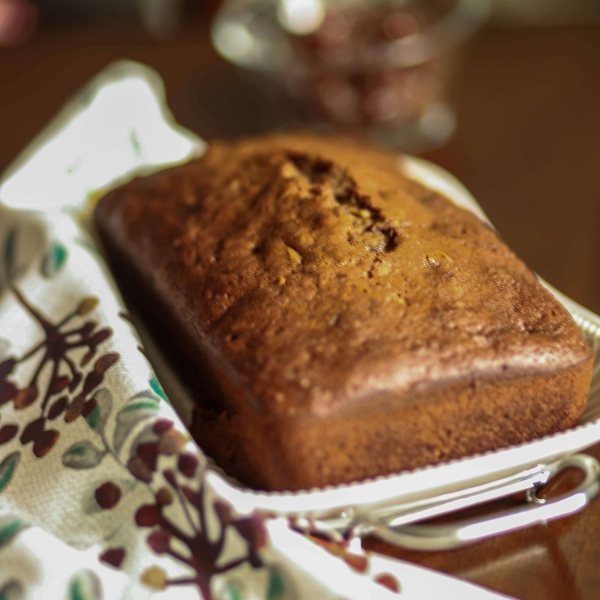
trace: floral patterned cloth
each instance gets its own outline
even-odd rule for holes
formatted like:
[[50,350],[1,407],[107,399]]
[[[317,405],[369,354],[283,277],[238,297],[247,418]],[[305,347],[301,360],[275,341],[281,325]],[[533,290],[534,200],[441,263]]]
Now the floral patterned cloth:
[[161,387],[88,228],[90,209],[99,192],[135,172],[144,172],[185,160],[204,151],[204,143],[174,124],[164,104],[161,82],[152,71],[135,63],[120,63],[104,71],[71,102],[4,177],[0,195],[0,600],[28,598],[111,599],[173,598],[239,600],[245,599],[380,598],[499,598],[481,588],[401,562],[299,534],[282,516],[257,512],[214,488],[213,481],[221,480],[190,437],[179,415]]

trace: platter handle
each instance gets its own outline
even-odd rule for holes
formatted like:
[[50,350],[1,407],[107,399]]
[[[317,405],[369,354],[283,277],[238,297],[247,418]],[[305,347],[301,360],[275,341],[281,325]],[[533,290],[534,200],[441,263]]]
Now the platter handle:
[[538,485],[526,491],[525,495],[527,503],[523,506],[500,513],[477,518],[467,519],[450,524],[438,525],[412,524],[399,526],[394,517],[376,522],[363,520],[354,527],[352,537],[362,537],[367,534],[373,535],[390,544],[417,551],[436,551],[453,549],[491,537],[539,524],[576,513],[586,507],[600,491],[600,465],[595,458],[583,454],[576,454],[562,459],[546,467],[550,473],[548,481],[568,468],[576,468],[584,473],[584,479],[578,486],[569,492],[552,499],[539,498],[537,494],[542,485]]

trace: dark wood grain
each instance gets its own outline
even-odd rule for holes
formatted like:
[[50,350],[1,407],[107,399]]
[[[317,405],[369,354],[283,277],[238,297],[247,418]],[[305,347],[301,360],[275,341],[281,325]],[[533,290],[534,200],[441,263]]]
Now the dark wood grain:
[[[455,173],[474,193],[510,246],[546,279],[579,302],[600,313],[600,29],[571,28],[530,31],[496,31],[480,36],[467,51],[463,73],[457,87],[458,133],[447,147],[427,156]],[[153,65],[165,79],[169,101],[178,120],[204,134],[245,132],[264,126],[265,107],[240,94],[232,70],[221,63],[211,49],[205,24],[190,25],[178,40],[161,44],[151,41],[135,23],[106,23],[73,30],[43,30],[31,44],[15,50],[0,50],[0,168],[4,168],[74,92],[98,70],[115,59],[127,57]],[[600,499],[579,515],[449,552],[417,553],[393,548],[371,539],[368,547],[479,583],[485,586],[527,600],[598,599],[600,591]],[[600,446],[590,452],[600,459]]]
[[568,295],[596,312],[600,312],[600,90],[600,29],[547,29],[530,32],[497,32],[483,36],[470,48],[458,93],[459,127],[455,138],[448,147],[429,157],[451,170],[471,189],[509,245],[534,269]]

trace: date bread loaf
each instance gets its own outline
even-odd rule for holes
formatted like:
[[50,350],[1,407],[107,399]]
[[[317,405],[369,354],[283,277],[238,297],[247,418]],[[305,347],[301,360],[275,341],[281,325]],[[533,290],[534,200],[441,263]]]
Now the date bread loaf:
[[566,309],[547,291],[490,227],[440,194],[402,175],[396,155],[347,140],[300,133],[272,135],[233,142],[214,141],[204,157],[129,183],[107,194],[94,211],[98,229],[119,282],[136,290],[140,305],[153,308],[153,321],[169,331],[170,344],[188,362],[201,397],[190,429],[205,451],[229,473],[249,485],[268,490],[297,490],[370,478],[513,445],[571,427],[579,421],[587,399],[594,356]]

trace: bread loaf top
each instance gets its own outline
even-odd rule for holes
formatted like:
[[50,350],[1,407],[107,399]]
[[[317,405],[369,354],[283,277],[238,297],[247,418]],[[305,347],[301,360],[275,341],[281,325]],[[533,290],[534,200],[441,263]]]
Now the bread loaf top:
[[125,185],[101,199],[96,213],[102,229],[111,231],[111,240],[185,325],[192,340],[204,348],[244,394],[231,400],[233,410],[248,409],[278,418],[329,415],[347,410],[370,410],[376,403],[422,395],[458,380],[507,380],[528,374],[553,373],[590,360],[591,352],[569,314],[489,227],[472,214],[400,173],[397,156],[354,143],[304,134],[286,134],[231,143],[214,141],[205,157]]

